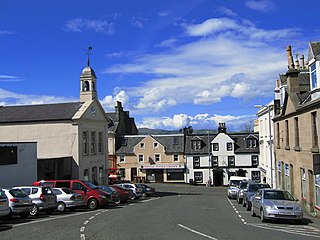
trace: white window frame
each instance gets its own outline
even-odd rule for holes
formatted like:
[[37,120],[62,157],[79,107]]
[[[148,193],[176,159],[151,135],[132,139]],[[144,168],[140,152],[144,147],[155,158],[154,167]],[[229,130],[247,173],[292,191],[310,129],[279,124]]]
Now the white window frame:
[[153,148],[158,148],[159,147],[159,143],[158,142],[154,142],[153,144]]
[[97,152],[96,146],[97,148],[96,142],[97,138],[96,140],[97,135],[96,137],[96,131],[91,131],[90,134],[90,154],[96,154]]
[[144,162],[144,155],[142,154],[138,154],[137,158],[138,156],[138,162]]
[[[228,142],[227,141],[226,146],[227,151],[233,151],[233,146],[232,142]],[[231,146],[231,147],[230,148],[230,146]]]
[[145,149],[145,143],[144,142],[140,142],[139,145],[140,149]]
[[179,160],[179,155],[178,154],[174,154],[173,157],[173,162],[178,162]]
[[83,131],[82,134],[82,142],[83,146],[82,153],[84,155],[88,155],[89,153],[89,131],[85,130],[87,131]]
[[99,131],[98,134],[98,153],[101,153],[99,154],[103,153],[104,149],[103,147],[104,143],[103,138],[104,140],[103,136],[103,132],[101,131]]
[[306,199],[307,193],[306,178],[306,172],[304,168],[301,168],[301,193],[303,198]]
[[125,156],[120,156],[119,159],[119,163],[125,163]]
[[161,162],[161,154],[155,154],[154,157],[155,162]]

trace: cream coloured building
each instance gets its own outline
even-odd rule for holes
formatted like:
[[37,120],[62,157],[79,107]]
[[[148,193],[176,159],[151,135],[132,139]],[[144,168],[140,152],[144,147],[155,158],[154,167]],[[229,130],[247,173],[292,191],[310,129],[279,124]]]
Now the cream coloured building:
[[80,77],[80,101],[65,103],[0,107],[0,141],[13,142],[37,142],[37,179],[82,179],[89,180],[93,182],[104,183],[108,182],[106,169],[108,169],[107,133],[107,129],[109,121],[98,99],[96,86],[96,76],[94,70],[90,67],[88,61],[88,66],[84,68]]
[[169,134],[167,135],[127,135],[123,136],[121,146],[117,151],[117,164],[120,169],[120,172],[124,180],[136,181],[163,182],[184,182],[185,178],[184,140],[184,134]]

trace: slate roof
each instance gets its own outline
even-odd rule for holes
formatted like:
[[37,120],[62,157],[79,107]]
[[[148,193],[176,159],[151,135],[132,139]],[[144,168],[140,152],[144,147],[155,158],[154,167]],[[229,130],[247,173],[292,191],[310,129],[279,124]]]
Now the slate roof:
[[118,125],[118,123],[116,121],[116,113],[114,112],[106,112],[107,117],[111,118],[113,122],[113,125],[108,128],[108,130],[114,132],[116,129]]
[[[116,151],[117,154],[134,154],[133,150],[134,146],[135,146],[144,139],[149,136],[153,138],[165,147],[165,152],[168,153],[183,153],[184,151],[184,136],[182,135],[126,135],[122,137],[121,136],[122,143],[126,143],[127,144],[122,144]],[[174,144],[174,138],[177,138],[177,144]]]
[[316,61],[320,61],[320,42],[310,42],[309,46],[308,61],[312,60],[314,57]]
[[46,104],[36,105],[32,105],[10,106],[6,106],[0,107],[0,123],[9,123],[30,122],[48,121],[65,120],[71,120],[75,113],[79,110],[83,103],[79,102],[71,102],[69,103]]
[[[208,135],[190,135],[186,137],[186,143],[185,152],[188,156],[188,154],[193,155],[195,154],[200,155],[208,155]],[[258,141],[259,137],[258,133],[233,133],[227,134],[229,133],[226,134],[235,142],[234,149],[235,154],[248,153],[255,153],[253,154],[259,153],[259,148],[258,143],[256,148],[247,148],[247,141],[246,141],[248,137],[253,137],[257,139]],[[202,148],[200,149],[192,149],[192,145],[191,142],[192,140],[196,140],[199,139],[202,141]],[[209,135],[209,141],[211,142],[213,138],[217,137],[217,133],[216,135]]]

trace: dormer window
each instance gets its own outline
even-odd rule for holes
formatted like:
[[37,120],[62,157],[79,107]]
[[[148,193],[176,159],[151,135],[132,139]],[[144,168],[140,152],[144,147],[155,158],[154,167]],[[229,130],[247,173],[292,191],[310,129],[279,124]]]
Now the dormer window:
[[311,90],[312,90],[318,87],[317,84],[318,86],[317,81],[317,76],[316,63],[315,61],[312,65],[311,63],[310,70],[311,86]]
[[201,149],[201,141],[199,140],[194,140],[190,143],[192,143],[192,149]]
[[258,140],[254,139],[250,138],[252,139],[247,139],[247,148],[256,148],[257,146],[257,141]]

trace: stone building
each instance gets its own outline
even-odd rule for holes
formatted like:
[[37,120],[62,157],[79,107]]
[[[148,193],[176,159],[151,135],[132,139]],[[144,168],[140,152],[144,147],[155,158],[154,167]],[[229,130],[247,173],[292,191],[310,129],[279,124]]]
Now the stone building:
[[288,71],[284,74],[280,75],[279,86],[280,91],[275,100],[275,115],[274,119],[275,137],[275,152],[276,178],[277,187],[287,190],[293,194],[295,198],[299,199],[305,210],[316,215],[320,212],[320,169],[319,146],[319,128],[320,86],[318,82],[320,78],[320,42],[310,42],[308,55],[307,68],[303,55],[300,60],[293,61],[291,46],[287,47],[288,59]]
[[90,67],[88,60],[88,64],[83,70],[80,77],[80,101],[74,102],[51,104],[31,105],[9,106],[0,107],[0,141],[13,142],[37,142],[37,179],[83,179],[103,183],[107,182],[106,170],[108,167],[106,138],[107,140],[107,127],[110,122],[105,113],[98,99],[96,77],[94,70]]

